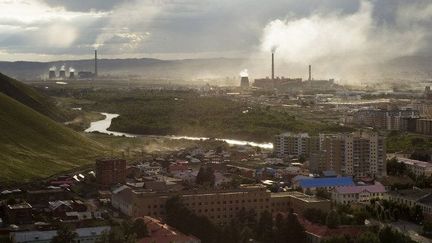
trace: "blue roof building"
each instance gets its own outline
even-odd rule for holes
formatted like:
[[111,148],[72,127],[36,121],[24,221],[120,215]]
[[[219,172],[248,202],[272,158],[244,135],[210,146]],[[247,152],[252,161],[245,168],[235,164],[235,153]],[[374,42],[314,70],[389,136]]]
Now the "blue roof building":
[[323,178],[310,178],[300,179],[298,182],[298,186],[304,189],[311,188],[309,189],[318,188],[332,188],[346,186],[354,186],[355,184],[353,181],[352,177],[325,177]]

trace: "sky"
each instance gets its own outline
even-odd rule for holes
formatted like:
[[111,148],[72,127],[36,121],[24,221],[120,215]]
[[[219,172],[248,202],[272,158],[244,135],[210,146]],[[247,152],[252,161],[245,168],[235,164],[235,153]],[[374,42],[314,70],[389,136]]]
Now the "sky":
[[94,49],[98,49],[101,56],[108,58],[149,57],[167,59],[230,57],[248,58],[263,55],[273,50],[286,62],[308,63],[313,62],[328,62],[335,59],[342,60],[345,66],[348,58],[350,64],[360,65],[371,61],[382,62],[402,56],[417,55],[431,56],[432,1],[428,0],[252,0],[0,0],[0,60],[13,61],[19,60],[42,61],[90,58]]

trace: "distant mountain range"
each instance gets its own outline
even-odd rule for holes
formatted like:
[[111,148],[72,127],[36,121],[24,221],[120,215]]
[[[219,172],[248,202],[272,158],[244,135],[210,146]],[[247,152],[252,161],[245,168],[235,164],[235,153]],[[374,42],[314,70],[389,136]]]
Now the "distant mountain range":
[[[99,75],[131,76],[138,75],[144,78],[167,79],[188,79],[213,78],[238,77],[239,72],[247,67],[254,77],[264,77],[270,75],[270,60],[241,58],[220,58],[198,59],[170,60],[164,60],[148,58],[141,58],[139,59],[102,59],[98,60]],[[432,57],[416,56],[409,56],[394,59],[385,63],[372,63],[350,70],[362,75],[366,74],[372,76],[391,78],[396,78],[432,77]],[[50,67],[55,67],[58,69],[63,65],[74,68],[76,72],[83,71],[94,71],[94,59],[86,60],[70,60],[47,62],[27,62],[23,61],[13,62],[0,62],[0,71],[8,75],[19,79],[26,80],[46,78]],[[306,78],[307,75],[306,66],[297,64],[276,63],[276,70],[278,75],[293,76]],[[325,65],[316,64],[317,68],[314,70],[322,71],[313,76],[320,76],[326,74],[329,78],[341,71],[337,66],[330,66],[331,70],[322,70]]]
[[[169,78],[173,79],[182,78],[209,77],[221,77],[227,74],[236,75],[243,69],[242,64],[246,62],[246,59],[228,59],[224,58],[206,59],[170,60],[163,60],[147,58],[140,59],[98,59],[98,73],[101,75],[122,75],[120,76],[137,75],[149,78]],[[49,68],[56,67],[58,71],[62,65],[65,65],[67,71],[69,67],[75,68],[76,72],[83,71],[94,71],[94,59],[89,60],[71,60],[48,62],[27,62],[23,61],[11,62],[0,62],[0,71],[10,76],[21,79],[28,79],[43,78],[48,76]]]

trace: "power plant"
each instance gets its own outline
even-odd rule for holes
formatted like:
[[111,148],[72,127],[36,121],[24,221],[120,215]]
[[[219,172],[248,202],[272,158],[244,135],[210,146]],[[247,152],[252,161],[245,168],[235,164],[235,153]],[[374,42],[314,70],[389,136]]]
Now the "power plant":
[[97,50],[94,51],[95,55],[95,58],[94,63],[95,61],[94,66],[95,64],[94,71],[94,76],[97,77],[98,75],[98,63],[97,54]]
[[308,67],[308,79],[304,81],[302,78],[293,78],[277,77],[275,74],[275,52],[276,51],[272,50],[271,61],[271,78],[267,77],[265,78],[255,79],[253,86],[265,90],[276,90],[284,92],[313,91],[311,90],[320,91],[338,90],[340,86],[334,83],[334,79],[324,80],[313,80],[312,75],[312,67],[310,64]]
[[60,69],[58,75],[56,74],[57,68],[54,66],[49,69],[48,78],[52,80],[56,80],[57,79],[61,80],[70,79],[83,79],[87,80],[92,79],[98,77],[98,63],[97,50],[95,50],[94,53],[94,72],[88,71],[79,71],[77,74],[76,71],[73,67],[69,67],[69,76],[67,76],[66,68],[66,64],[63,64]]

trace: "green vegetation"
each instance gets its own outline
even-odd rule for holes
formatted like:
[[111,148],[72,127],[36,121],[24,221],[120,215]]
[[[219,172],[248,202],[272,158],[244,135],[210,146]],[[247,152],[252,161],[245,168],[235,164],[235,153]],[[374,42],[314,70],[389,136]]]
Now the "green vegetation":
[[122,221],[121,223],[116,223],[112,225],[110,232],[105,232],[97,242],[98,243],[133,243],[137,242],[137,239],[141,239],[149,235],[148,229],[144,219],[138,218],[133,221],[129,220]]
[[136,90],[127,92],[116,90],[104,90],[102,91],[91,91],[84,93],[78,92],[74,94],[75,98],[94,101],[94,103],[82,106],[87,110],[111,112],[120,114],[119,118],[114,119],[110,129],[117,131],[139,134],[156,135],[180,135],[214,137],[241,139],[259,141],[272,141],[274,135],[287,131],[317,133],[323,131],[342,131],[350,129],[318,120],[305,120],[289,113],[257,105],[252,107],[246,104],[223,97],[204,97],[193,91],[176,91]]
[[41,94],[29,86],[7,76],[0,73],[0,92],[41,113],[57,121],[66,121],[68,117],[65,113],[55,106],[54,101],[50,98]]
[[24,182],[33,179],[46,177],[70,169],[87,164],[92,163],[103,149],[101,145],[71,130],[11,98],[5,95],[0,93],[0,128],[2,128],[0,135],[0,163],[1,167],[0,176],[2,182],[9,181],[19,181]]
[[432,138],[424,135],[409,133],[403,133],[394,131],[389,133],[386,140],[387,146],[387,152],[393,153],[396,152],[405,152],[412,153],[418,151],[429,151],[432,147]]
[[75,231],[75,229],[70,226],[65,224],[61,224],[59,227],[58,231],[57,229],[57,234],[51,241],[51,243],[71,243],[75,242],[75,238],[79,236],[78,235]]

